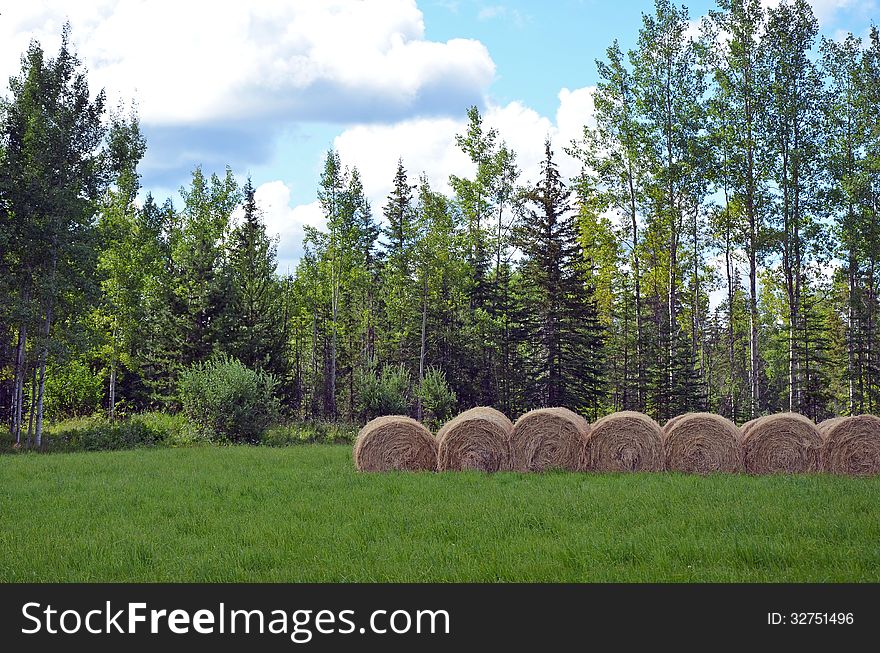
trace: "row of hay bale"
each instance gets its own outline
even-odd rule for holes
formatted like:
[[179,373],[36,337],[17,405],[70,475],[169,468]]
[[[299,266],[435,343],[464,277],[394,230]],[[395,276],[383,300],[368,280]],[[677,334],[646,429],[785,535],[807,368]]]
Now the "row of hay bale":
[[817,425],[803,415],[786,413],[760,417],[739,427],[724,417],[709,413],[690,413],[670,419],[663,428],[646,414],[628,411],[611,414],[590,425],[584,418],[565,408],[547,408],[530,411],[512,423],[504,414],[490,407],[468,409],[444,425],[434,437],[424,425],[406,416],[380,417],[370,422],[359,432],[354,449],[355,466],[361,471],[414,470],[459,470],[540,472],[554,469],[603,472],[668,471],[702,474],[721,472],[758,474],[827,472],[850,475],[880,475],[880,417],[869,415],[833,418]]

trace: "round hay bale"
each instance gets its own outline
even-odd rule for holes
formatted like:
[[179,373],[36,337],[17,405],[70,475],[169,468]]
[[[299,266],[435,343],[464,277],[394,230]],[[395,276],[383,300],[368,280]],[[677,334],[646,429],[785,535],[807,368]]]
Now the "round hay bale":
[[823,441],[827,439],[827,436],[830,430],[847,419],[849,417],[841,416],[826,419],[817,425],[819,432],[823,439]]
[[438,470],[475,470],[487,472],[506,471],[510,466],[509,442],[513,427],[512,422],[502,413],[490,407],[477,407],[464,412],[445,424],[437,433],[438,447]]
[[707,413],[693,413],[682,416],[673,425],[663,429],[663,444],[666,470],[690,473],[707,474],[717,472],[737,472],[742,470],[742,453],[739,429],[728,419],[719,415]]
[[612,472],[663,471],[664,463],[661,429],[653,419],[641,413],[632,411],[622,411],[605,416],[592,425],[586,440],[583,468],[594,471]]
[[664,425],[661,430],[672,428],[675,423],[687,415],[693,414],[691,413],[684,413],[686,414],[681,414],[670,419]]
[[744,468],[746,472],[752,474],[803,473],[816,472],[820,470],[822,438],[815,424],[809,419],[797,413],[782,413],[759,418],[747,429],[743,429],[742,443]]
[[437,442],[427,428],[419,422],[407,416],[383,416],[368,422],[359,432],[353,450],[353,455],[356,468],[360,471],[376,472],[385,471],[435,471],[437,466]]
[[843,419],[824,431],[825,437],[822,452],[822,467],[824,471],[836,474],[858,476],[870,476],[880,474],[880,417],[872,415],[861,415]]
[[755,425],[760,418],[754,418],[746,422],[739,427],[740,431],[743,436]]
[[542,408],[525,413],[515,422],[510,442],[510,463],[512,471],[537,472],[554,469],[576,471],[581,468],[585,443],[590,427],[584,418],[565,408]]

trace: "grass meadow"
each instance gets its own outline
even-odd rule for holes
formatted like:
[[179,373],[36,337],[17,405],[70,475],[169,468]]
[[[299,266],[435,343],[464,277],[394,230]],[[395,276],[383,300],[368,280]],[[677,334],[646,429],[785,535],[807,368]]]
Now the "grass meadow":
[[880,581],[880,478],[861,479],[824,476],[690,476],[671,474],[604,475],[553,473],[540,475],[460,473],[367,475],[354,471],[349,446],[307,445],[282,448],[252,447],[204,447],[42,455],[0,455],[0,582],[90,581],[385,582],[459,581],[672,582]]

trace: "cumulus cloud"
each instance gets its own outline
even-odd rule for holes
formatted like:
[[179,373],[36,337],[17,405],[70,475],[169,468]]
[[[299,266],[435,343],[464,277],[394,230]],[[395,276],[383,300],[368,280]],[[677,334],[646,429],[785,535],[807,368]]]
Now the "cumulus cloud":
[[426,40],[423,17],[414,0],[339,0],[242,3],[204,0],[171,1],[107,0],[90,3],[67,3],[39,0],[5,7],[0,24],[0,73],[13,74],[19,56],[32,36],[55,48],[62,23],[69,18],[75,41],[94,82],[127,97],[138,97],[142,118],[149,124],[170,125],[263,118],[318,119],[325,122],[399,118],[413,113],[442,114],[460,109],[462,97],[478,103],[494,75],[494,63],[481,42],[459,38],[441,43]]
[[325,226],[325,219],[318,201],[292,207],[290,206],[291,188],[279,179],[259,185],[255,191],[255,201],[262,212],[268,235],[278,237],[277,255],[278,259],[278,272],[282,274],[292,273],[303,253],[303,242],[306,225],[320,229]]
[[[357,125],[343,131],[335,140],[333,146],[340,154],[343,164],[357,167],[376,219],[382,221],[382,209],[390,191],[398,160],[402,157],[412,183],[417,183],[419,176],[425,173],[434,189],[447,194],[452,193],[448,181],[450,175],[469,176],[473,174],[473,165],[455,144],[455,136],[466,131],[466,117],[455,118],[428,118],[408,120],[388,125]],[[485,126],[498,130],[498,137],[517,153],[517,162],[522,174],[520,182],[524,184],[536,180],[543,153],[544,140],[550,137],[561,172],[569,177],[579,173],[579,164],[562,152],[572,139],[580,139],[585,124],[593,126],[593,86],[572,90],[561,88],[555,119],[548,118],[519,102],[512,102],[503,106],[490,105],[484,113]],[[256,198],[264,213],[269,233],[279,236],[279,272],[293,270],[302,253],[303,224],[323,228],[325,221],[318,201],[290,207],[291,189],[280,180],[258,186]]]
[[[365,191],[376,209],[380,209],[388,193],[398,160],[402,158],[413,181],[424,172],[436,190],[449,193],[448,178],[450,174],[473,175],[473,166],[455,144],[455,135],[463,133],[466,127],[466,117],[456,119],[422,119],[386,125],[360,125],[346,130],[335,139],[334,144],[345,164],[357,166],[361,172]],[[525,181],[536,177],[543,154],[544,140],[549,137],[552,141],[557,161],[563,174],[569,177],[579,173],[579,165],[562,151],[574,139],[580,139],[585,124],[593,125],[593,86],[572,90],[564,88],[558,94],[559,106],[554,119],[544,116],[520,102],[512,102],[503,106],[489,105],[483,115],[486,126],[497,130],[500,139],[517,153],[517,162]]]
[[187,170],[197,163],[209,164],[222,155],[238,158],[233,164],[244,166],[267,160],[275,134],[283,125],[306,121],[343,124],[400,121],[410,117],[454,115],[470,104],[482,105],[496,68],[484,45],[472,39],[454,39],[444,42],[426,40],[423,17],[414,0],[302,0],[247,2],[199,0],[175,1],[107,0],[85,3],[66,3],[54,0],[8,3],[0,17],[0,78],[18,73],[19,56],[34,37],[51,53],[57,49],[62,22],[70,20],[74,44],[88,68],[91,86],[106,88],[111,99],[135,99],[155,157],[149,162],[161,183],[163,171]]

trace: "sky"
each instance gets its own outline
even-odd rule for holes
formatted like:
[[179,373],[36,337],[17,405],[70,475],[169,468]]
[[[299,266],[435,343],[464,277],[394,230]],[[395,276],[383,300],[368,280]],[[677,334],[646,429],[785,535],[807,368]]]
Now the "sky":
[[[545,138],[551,138],[563,173],[577,174],[577,164],[560,151],[592,121],[592,92],[597,80],[595,61],[616,38],[625,49],[635,44],[642,13],[652,11],[653,0],[555,0],[551,2],[460,0],[180,0],[0,1],[0,80],[18,73],[21,55],[34,38],[50,53],[57,51],[64,20],[71,22],[73,44],[87,68],[91,89],[105,88],[111,106],[135,102],[149,149],[141,167],[143,186],[161,200],[176,195],[198,164],[208,173],[222,172],[228,164],[241,182],[251,175],[269,232],[278,236],[279,272],[292,271],[302,252],[303,226],[324,224],[315,194],[326,151],[338,149],[344,165],[359,167],[375,215],[379,217],[400,157],[414,182],[424,172],[437,190],[448,191],[449,174],[470,175],[471,165],[454,144],[454,135],[464,132],[466,107],[477,104],[486,121],[517,154],[524,181],[536,176]],[[823,34],[836,39],[848,31],[863,36],[880,17],[880,0],[811,0]],[[708,0],[687,2],[694,23],[715,4]]]

